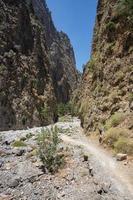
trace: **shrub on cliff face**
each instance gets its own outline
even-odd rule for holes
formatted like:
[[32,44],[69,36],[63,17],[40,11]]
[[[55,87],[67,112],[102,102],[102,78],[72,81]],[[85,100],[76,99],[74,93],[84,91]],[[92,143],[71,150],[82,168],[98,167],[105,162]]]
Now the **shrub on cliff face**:
[[133,0],[119,0],[118,3],[117,10],[119,15],[121,15],[130,16],[132,20],[133,18]]
[[41,133],[38,137],[38,147],[39,145],[38,153],[41,160],[42,161],[44,170],[52,173],[56,172],[62,164],[63,164],[64,160],[63,154],[60,154],[58,150],[58,145],[60,141],[58,135],[58,128],[56,127],[49,129],[42,129]]
[[126,138],[128,136],[128,132],[130,132],[126,129],[118,128],[110,128],[105,134],[104,143],[105,143],[110,147],[114,148],[115,147],[115,143],[120,139],[118,138],[122,138],[120,137]]
[[93,72],[95,68],[95,66],[96,60],[93,58],[92,57],[88,63],[87,62],[87,67],[89,70],[89,71]]
[[106,29],[110,31],[111,31],[115,30],[116,24],[114,22],[110,21],[106,24]]
[[108,119],[105,125],[105,129],[108,130],[109,128],[118,126],[123,120],[124,122],[125,116],[123,113],[115,113],[115,114],[111,116],[109,120]]

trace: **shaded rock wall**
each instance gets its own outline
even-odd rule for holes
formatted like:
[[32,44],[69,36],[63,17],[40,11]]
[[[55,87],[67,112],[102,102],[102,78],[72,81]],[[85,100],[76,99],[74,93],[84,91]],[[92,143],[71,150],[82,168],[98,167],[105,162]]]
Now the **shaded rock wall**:
[[0,130],[6,130],[12,128],[19,128],[44,125],[56,120],[56,104],[61,102],[66,103],[69,99],[72,91],[76,86],[77,78],[77,74],[73,49],[67,36],[63,33],[59,33],[54,26],[49,9],[48,9],[45,1],[41,0],[0,0]]

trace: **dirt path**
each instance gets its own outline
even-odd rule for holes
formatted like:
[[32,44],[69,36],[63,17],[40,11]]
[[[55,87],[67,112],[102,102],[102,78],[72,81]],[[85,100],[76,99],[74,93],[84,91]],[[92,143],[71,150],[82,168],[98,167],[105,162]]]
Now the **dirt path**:
[[88,139],[84,134],[82,128],[80,128],[80,131],[76,132],[76,135],[72,136],[61,135],[63,136],[61,137],[63,141],[70,144],[74,146],[82,146],[86,154],[90,155],[91,159],[91,164],[95,169],[95,171],[99,177],[101,180],[101,178],[106,181],[110,181],[111,184],[113,188],[111,189],[116,189],[123,195],[127,194],[131,194],[132,197],[133,195],[133,169],[128,170],[128,166],[124,166],[123,163],[116,161],[116,158],[112,156],[105,150],[99,145],[95,144],[94,141]]

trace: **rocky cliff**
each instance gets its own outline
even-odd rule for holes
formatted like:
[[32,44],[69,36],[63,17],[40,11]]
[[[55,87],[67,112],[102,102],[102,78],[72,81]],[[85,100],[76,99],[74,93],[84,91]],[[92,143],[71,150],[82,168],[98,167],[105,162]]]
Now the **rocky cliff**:
[[75,65],[75,59],[73,49],[70,43],[70,41],[66,34],[58,32],[55,27],[52,20],[50,11],[47,7],[46,2],[42,0],[0,0],[0,129],[3,130],[13,128],[19,128],[44,125],[56,120],[57,117],[56,112],[56,105],[61,102],[65,103],[69,100],[72,90],[75,88],[77,80],[77,73]]
[[123,120],[123,127],[127,125],[129,129],[133,129],[133,1],[131,0],[99,0],[98,2],[96,23],[94,31],[93,45],[92,50],[91,60],[87,63],[83,74],[82,83],[75,96],[74,99],[79,109],[79,113],[82,120],[82,124],[84,128],[88,131],[94,131],[100,126],[104,126],[111,117],[115,115],[116,121],[120,120],[125,113],[125,124]]

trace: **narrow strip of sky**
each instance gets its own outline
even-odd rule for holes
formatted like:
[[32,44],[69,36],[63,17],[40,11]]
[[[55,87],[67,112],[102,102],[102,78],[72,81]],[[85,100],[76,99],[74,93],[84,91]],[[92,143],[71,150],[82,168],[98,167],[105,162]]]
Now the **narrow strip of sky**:
[[95,24],[96,10],[97,4],[97,0],[47,0],[47,4],[49,8],[52,13],[52,17],[55,25],[58,30],[61,31],[61,30],[66,33],[69,37],[73,46],[75,52],[77,67],[81,72],[82,70],[82,65],[86,63],[89,59],[91,52],[92,40],[94,24]]

